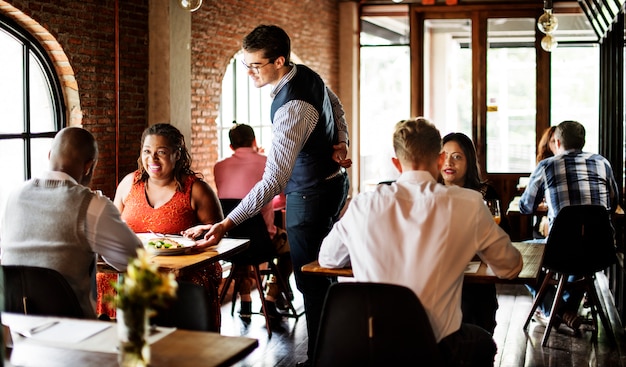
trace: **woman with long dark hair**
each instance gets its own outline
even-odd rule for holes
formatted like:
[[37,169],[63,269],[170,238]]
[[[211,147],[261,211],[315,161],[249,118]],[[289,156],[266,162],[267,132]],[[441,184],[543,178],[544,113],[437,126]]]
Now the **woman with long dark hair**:
[[[450,133],[442,138],[442,150],[445,154],[445,160],[441,170],[440,182],[448,186],[454,185],[474,190],[481,192],[484,200],[499,199],[497,193],[493,187],[481,179],[480,171],[477,161],[475,148],[471,139],[462,133]],[[496,324],[495,316],[498,306],[495,284],[471,284],[463,283],[462,302],[463,322],[474,324],[479,326],[493,334]]]

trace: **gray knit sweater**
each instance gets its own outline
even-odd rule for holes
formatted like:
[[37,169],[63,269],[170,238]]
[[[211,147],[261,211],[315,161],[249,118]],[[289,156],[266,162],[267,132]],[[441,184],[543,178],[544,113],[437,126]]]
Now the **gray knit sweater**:
[[87,187],[64,180],[31,179],[23,187],[8,199],[5,213],[2,243],[2,265],[23,265],[36,266],[54,269],[65,277],[75,292],[86,317],[95,318],[95,301],[92,296],[92,279],[95,279],[95,254],[88,243],[85,233],[85,222],[87,209],[94,194]]

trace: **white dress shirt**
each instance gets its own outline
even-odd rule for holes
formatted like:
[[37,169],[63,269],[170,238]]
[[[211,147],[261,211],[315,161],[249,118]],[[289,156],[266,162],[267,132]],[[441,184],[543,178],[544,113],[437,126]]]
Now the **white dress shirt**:
[[458,330],[462,321],[461,302],[461,292],[465,268],[476,253],[500,278],[514,278],[522,270],[522,256],[512,244],[508,236],[494,221],[479,192],[455,186],[449,187],[437,183],[430,173],[423,171],[405,171],[392,185],[379,185],[374,192],[361,193],[353,199],[344,215],[323,241],[319,255],[320,266],[329,267],[343,267],[351,263],[355,281],[389,283],[407,286],[415,292],[426,309],[437,341]]

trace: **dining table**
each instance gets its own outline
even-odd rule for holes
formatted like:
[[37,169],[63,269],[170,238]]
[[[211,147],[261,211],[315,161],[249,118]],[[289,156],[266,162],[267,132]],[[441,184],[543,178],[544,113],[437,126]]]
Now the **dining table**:
[[[33,367],[65,367],[69,366],[96,367],[118,367],[118,346],[117,323],[107,321],[24,315],[2,312],[2,323],[5,327],[5,337],[11,335],[6,347],[5,365]],[[247,337],[224,336],[214,332],[203,332],[161,327],[153,327],[148,338],[151,352],[150,367],[196,367],[231,366],[252,352],[258,345],[258,340]]]
[[[250,246],[250,239],[237,239],[224,237],[217,245],[202,249],[191,248],[184,252],[173,255],[156,255],[150,258],[152,263],[156,263],[161,271],[170,272],[174,274],[177,278],[183,274],[205,266],[210,263],[225,260],[245,250]],[[113,273],[120,273],[102,260],[98,261],[98,272]]]
[[[177,280],[193,278],[195,273],[213,263],[224,260],[226,261],[234,255],[238,254],[247,249],[250,245],[250,239],[239,239],[224,237],[217,245],[200,249],[193,247],[180,251],[171,252],[163,251],[166,255],[153,255],[149,260],[158,266],[159,271],[171,273]],[[210,286],[202,286],[209,289],[207,293],[211,304],[219,308],[219,283],[214,285],[212,281]],[[97,264],[97,271],[104,273],[113,273],[119,276],[120,272],[100,259]],[[221,320],[219,313],[211,310],[207,310],[210,320],[215,320],[211,329],[219,332]],[[143,237],[142,241],[149,254],[151,250]]]
[[[503,279],[496,276],[488,265],[476,258],[469,263],[464,275],[464,282],[469,283],[481,283],[486,284],[490,283],[521,284],[536,285],[538,281],[542,266],[545,244],[540,243],[522,242],[515,242],[511,243],[520,251],[523,259],[523,267],[518,276],[512,279]],[[353,277],[353,273],[351,267],[337,268],[328,268],[320,266],[319,261],[314,261],[301,267],[303,273],[334,277]]]

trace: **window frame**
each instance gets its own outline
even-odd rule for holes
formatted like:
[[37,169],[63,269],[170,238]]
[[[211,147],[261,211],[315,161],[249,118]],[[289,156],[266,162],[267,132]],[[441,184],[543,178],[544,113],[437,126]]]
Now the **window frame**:
[[[0,13],[0,28],[22,44],[23,70],[23,76],[22,81],[25,87],[23,89],[24,112],[23,133],[0,133],[0,141],[20,139],[24,142],[24,179],[27,180],[32,177],[32,168],[31,143],[33,139],[46,138],[53,138],[59,130],[66,126],[66,108],[61,83],[55,69],[53,62],[44,48],[34,36],[11,19]],[[50,93],[52,106],[53,130],[49,131],[35,133],[31,132],[31,121],[30,90],[29,86],[31,65],[30,60],[31,55],[38,60],[50,88]]]
[[[269,149],[271,145],[272,133],[272,126],[269,112],[271,104],[270,85],[257,89],[248,75],[248,69],[242,64],[243,52],[239,51],[231,58],[221,84],[222,91],[216,127],[218,139],[218,160],[230,157],[233,152],[229,147],[230,143],[228,135],[234,121],[251,126],[254,130],[258,147],[262,149]],[[233,117],[227,119],[225,110],[229,110]],[[245,87],[237,83],[243,83],[241,76],[245,79]],[[224,87],[227,87],[229,93],[225,93]]]

